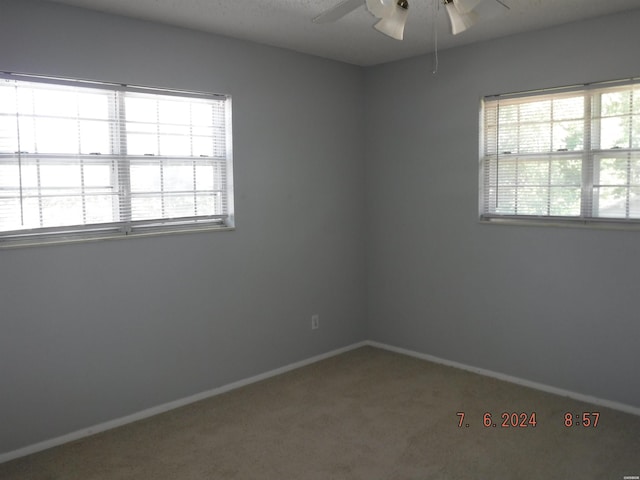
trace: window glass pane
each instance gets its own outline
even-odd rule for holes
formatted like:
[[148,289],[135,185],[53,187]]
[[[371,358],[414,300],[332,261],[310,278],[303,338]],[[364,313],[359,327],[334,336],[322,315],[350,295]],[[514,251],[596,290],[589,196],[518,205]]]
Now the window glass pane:
[[197,103],[191,104],[191,114],[192,122],[194,126],[212,126],[214,122],[213,121],[213,117],[212,106],[207,104]]
[[23,84],[18,88],[16,93],[17,111],[22,115],[34,115],[36,110],[35,103],[36,96],[34,95],[35,90],[27,84]]
[[31,93],[33,104],[33,114],[40,116],[44,116],[73,118],[77,117],[78,111],[77,97],[75,91],[65,91],[64,89],[52,87],[49,90],[42,87],[34,87]]
[[[145,98],[127,97],[126,101],[128,140],[128,153],[135,155],[188,156],[226,156],[226,142],[224,128],[214,128],[214,121],[216,114],[212,105],[203,105],[192,101],[180,100],[158,100],[151,101]],[[218,122],[224,122],[224,118],[220,117]]]
[[41,198],[42,210],[42,227],[49,227],[75,225],[79,225],[83,224],[82,200],[82,196],[44,196]]
[[195,200],[193,194],[185,195],[180,195],[172,194],[165,197],[165,214],[167,218],[174,218],[190,216],[195,216]]
[[601,217],[610,217],[625,218],[627,206],[626,203],[628,190],[624,187],[601,187],[596,189],[598,196],[598,206],[597,215]]
[[16,88],[14,84],[6,80],[0,80],[0,115],[5,114],[15,114],[17,110],[16,107],[17,101]]
[[201,191],[210,191],[214,189],[214,174],[215,176],[214,166],[210,165],[196,165],[195,169],[196,185],[196,190]]
[[217,163],[214,167],[214,189],[220,191],[224,191],[226,187],[227,177],[227,173],[225,165],[221,163]]
[[584,104],[583,96],[563,98],[533,102],[526,102],[519,106],[513,105],[499,108],[507,111],[499,116],[506,121],[501,123],[499,132],[500,140],[500,148],[501,152],[537,153],[548,152],[556,150],[579,150],[583,148],[584,136],[584,122],[583,118]]
[[499,122],[501,125],[516,124],[519,120],[519,105],[504,105],[499,107]]
[[516,125],[500,125],[500,134],[498,138],[498,153],[503,154],[512,153],[514,154],[519,152],[519,127]]
[[[640,206],[640,153],[634,150],[640,150],[640,87],[604,86],[597,89],[586,89],[573,94],[536,93],[529,97],[516,95],[500,99],[484,99],[485,132],[482,180],[483,190],[482,195],[484,212],[500,214],[591,218],[595,217],[639,219]],[[585,105],[589,106],[594,117],[585,118]],[[590,212],[580,210],[589,207]]]
[[529,160],[531,161],[521,160],[518,165],[518,185],[542,185],[546,186],[549,182],[549,162],[546,160]]
[[20,170],[22,185],[23,188],[30,189],[37,189],[40,184],[39,177],[40,173],[39,164],[39,160],[29,159],[23,159]]
[[159,138],[159,154],[165,156],[187,156],[191,155],[190,139],[189,136],[173,135],[161,135]]
[[35,149],[27,151],[39,153],[50,153],[54,154],[61,153],[79,153],[79,130],[77,121],[73,120],[46,118],[37,118],[34,122]]
[[552,150],[552,128],[550,123],[524,123],[520,125],[519,146],[518,153],[529,153],[548,152]]
[[103,154],[107,154],[111,153],[109,126],[108,122],[100,121],[81,121],[79,124],[79,129],[80,153],[85,154],[93,154],[98,153]]
[[20,117],[18,121],[18,131],[15,132],[16,136],[14,141],[15,149],[14,151],[19,151],[23,152],[34,153],[37,151],[36,142],[36,123],[33,118]]
[[20,172],[18,163],[17,159],[5,159],[7,160],[0,159],[0,195],[2,195],[2,189],[11,188],[19,188],[20,184]]
[[84,119],[109,120],[110,103],[111,104],[115,103],[114,94],[110,92],[110,93],[81,92],[77,94],[78,110],[78,116]]
[[602,185],[626,185],[628,177],[628,163],[627,159],[615,158],[606,158],[599,161],[599,169],[597,179],[597,184]]
[[38,228],[43,226],[41,222],[41,217],[40,200],[38,197],[31,195],[23,197],[22,201],[23,223],[23,228]]
[[191,129],[188,125],[168,124],[159,124],[158,131],[160,135],[169,136],[184,136],[188,138],[190,134]]
[[210,142],[212,142],[213,138],[216,133],[214,128],[212,127],[194,126],[191,130],[195,138],[201,137],[206,139]]
[[601,158],[596,163],[597,169],[595,193],[597,201],[596,213],[600,216],[622,218],[638,218],[638,193],[640,186],[640,158],[628,156],[620,158]]
[[154,123],[145,123],[127,122],[127,139],[129,139],[130,135],[135,134],[153,134],[155,137],[158,133],[158,124]]
[[137,134],[129,133],[127,136],[127,153],[130,155],[158,155],[159,152],[158,147],[158,136],[154,134]]
[[631,91],[622,91],[620,92],[603,93],[601,96],[601,111],[603,117],[626,115],[630,113],[632,100]]
[[549,206],[549,187],[535,186],[533,187],[523,187],[518,189],[517,194],[517,213],[523,215],[547,215]]
[[159,192],[162,188],[162,172],[160,162],[158,161],[152,163],[150,162],[132,164],[130,168],[130,179],[132,192]]
[[552,187],[550,190],[550,210],[549,214],[555,216],[580,216],[581,200],[581,187]]
[[198,215],[218,215],[223,213],[223,212],[219,194],[198,194],[196,197],[196,206]]
[[131,205],[132,211],[132,220],[144,220],[159,219],[163,218],[163,204],[161,196],[151,195],[146,195],[142,196],[136,195],[132,195]]
[[190,110],[190,105],[187,101],[163,100],[158,102],[159,108],[159,122],[164,124],[185,125],[191,125]]
[[86,196],[85,201],[85,219],[87,224],[102,223],[111,223],[118,220],[113,216],[116,212],[114,203],[116,196],[91,194]]
[[15,116],[4,116],[0,113],[0,153],[13,153],[19,151],[17,128],[17,121]]
[[[77,153],[79,149],[79,138],[84,145],[83,154],[92,150],[104,153],[109,153],[109,129],[106,120],[108,120],[110,95],[89,93],[78,90],[66,91],[62,88],[25,87],[20,89],[20,142],[22,151],[49,153]],[[80,117],[102,119],[104,122],[80,122]]]
[[157,123],[158,119],[157,102],[151,99],[141,97],[131,96],[125,96],[125,108],[127,121],[131,122],[152,123]]
[[640,186],[630,188],[629,195],[629,218],[633,218],[637,219],[640,218]]
[[[633,127],[632,136],[632,143],[631,147],[634,149],[640,149],[640,115],[636,115],[632,117],[632,129]],[[640,97],[637,102],[640,104]]]
[[81,172],[80,165],[48,164],[45,163],[40,166],[40,186],[44,188],[81,188]]
[[630,144],[630,139],[631,117],[612,117],[601,119],[600,123],[601,127],[601,149],[624,148],[629,148]]
[[582,119],[584,115],[584,97],[581,95],[573,97],[556,99],[553,100],[553,120],[573,120]]
[[194,136],[192,139],[192,155],[200,157],[210,157],[214,156],[214,145],[210,137],[203,137]]
[[194,180],[193,176],[194,174],[193,165],[189,164],[181,164],[169,163],[165,168],[165,191],[184,191],[193,190],[194,186]]
[[105,164],[85,163],[83,166],[83,172],[84,184],[86,188],[95,187],[112,187],[112,166],[109,164]]
[[570,151],[581,150],[584,148],[584,123],[583,119],[578,121],[566,121],[558,122],[553,125],[553,150],[566,150]]
[[[495,174],[489,176],[488,180],[491,190],[489,203],[493,202],[493,197],[496,193],[495,185],[498,185],[498,199],[491,212],[502,214],[533,215],[546,216],[550,215],[573,216],[580,214],[581,192],[580,188],[582,163],[581,159],[559,158],[524,158],[501,159]],[[513,187],[506,188],[509,184]]]
[[[18,197],[18,191],[4,190],[6,191],[0,193],[0,231],[7,231],[16,230],[22,228],[21,219],[21,212],[20,201]],[[12,197],[14,198],[7,198],[7,196]]]
[[629,182],[631,185],[640,186],[640,157],[635,156],[629,158]]
[[582,159],[569,159],[567,160],[563,159],[561,160],[551,160],[551,171],[550,182],[552,185],[575,186],[580,186],[582,179]]
[[96,84],[36,81],[30,82],[0,77],[0,222],[0,230],[74,226],[86,224],[120,223],[124,232],[131,220],[153,220],[229,213],[225,202],[227,153],[226,119],[228,102],[223,99],[135,92],[112,86],[102,89]]
[[520,107],[519,120],[521,122],[550,122],[551,120],[552,102],[548,100],[543,100],[541,101],[536,101],[527,103],[523,103]]
[[501,187],[496,189],[496,193],[494,194],[496,198],[496,208],[495,213],[502,214],[515,214],[517,210],[516,209],[517,202],[516,201],[516,188],[512,187]]

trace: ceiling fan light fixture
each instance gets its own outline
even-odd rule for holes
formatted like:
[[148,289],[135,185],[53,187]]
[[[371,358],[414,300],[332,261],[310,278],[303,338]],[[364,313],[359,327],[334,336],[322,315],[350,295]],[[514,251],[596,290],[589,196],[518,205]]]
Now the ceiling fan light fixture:
[[483,0],[453,0],[453,3],[457,10],[461,14],[467,14],[473,11]]
[[388,36],[397,40],[403,40],[403,34],[408,15],[408,11],[409,5],[407,0],[396,0],[393,5],[392,8],[387,15],[374,25],[375,29]]
[[391,12],[395,5],[393,0],[366,0],[365,4],[369,12],[378,18],[384,18],[390,16]]
[[477,22],[478,16],[475,12],[471,11],[468,13],[460,13],[456,7],[453,0],[445,0],[445,6],[451,23],[452,33],[456,35],[463,32],[472,26]]

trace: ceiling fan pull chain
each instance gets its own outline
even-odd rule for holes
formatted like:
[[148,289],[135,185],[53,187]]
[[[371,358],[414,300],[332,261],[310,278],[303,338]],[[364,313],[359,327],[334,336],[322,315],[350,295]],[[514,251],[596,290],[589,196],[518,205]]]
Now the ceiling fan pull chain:
[[437,21],[438,13],[440,9],[440,0],[437,0],[433,3],[434,7],[433,23],[434,39],[434,66],[432,74],[437,74],[439,65],[438,50],[438,40]]

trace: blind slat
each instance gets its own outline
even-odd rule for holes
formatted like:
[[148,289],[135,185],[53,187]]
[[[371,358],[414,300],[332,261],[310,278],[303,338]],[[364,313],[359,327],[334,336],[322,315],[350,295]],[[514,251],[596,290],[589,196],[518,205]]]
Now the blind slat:
[[481,217],[487,219],[500,218],[570,218],[582,221],[603,218],[613,218],[624,221],[640,220],[640,101],[640,83],[626,82],[557,91],[556,93],[541,92],[486,98],[484,102],[483,152],[481,178]]
[[0,82],[0,241],[39,236],[46,238],[86,231],[111,230],[113,225],[124,232],[135,231],[136,222],[150,222],[155,225],[220,223],[220,219],[229,219],[233,216],[230,131],[230,100],[223,96],[185,95],[148,89],[117,88],[110,84],[107,88],[69,80],[50,82],[46,79],[2,75]]

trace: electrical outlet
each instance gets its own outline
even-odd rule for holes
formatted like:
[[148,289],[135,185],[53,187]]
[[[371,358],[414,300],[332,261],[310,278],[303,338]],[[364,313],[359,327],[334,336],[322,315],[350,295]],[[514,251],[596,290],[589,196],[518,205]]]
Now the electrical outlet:
[[314,330],[319,328],[319,316],[318,314],[314,314],[311,318],[311,328]]

